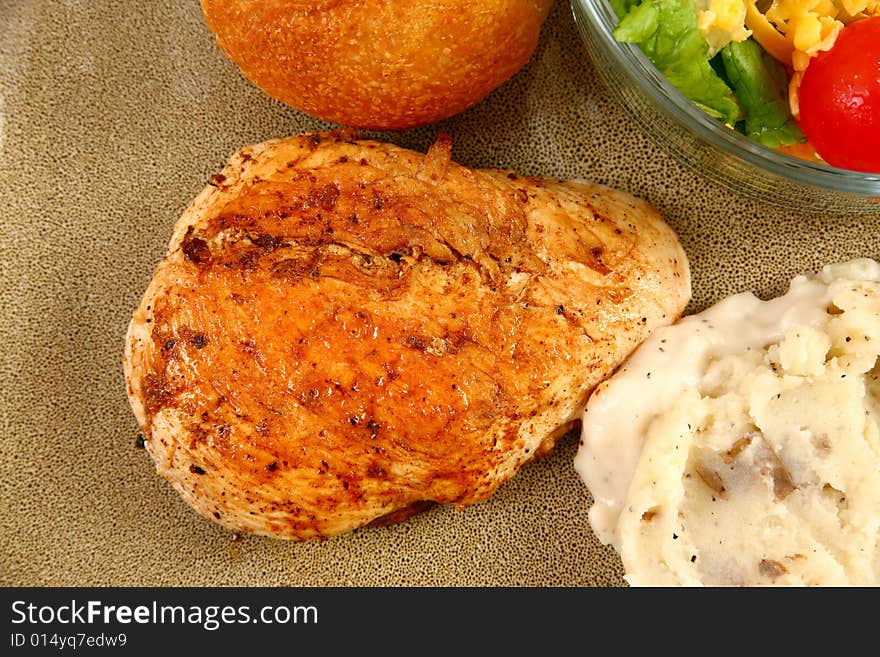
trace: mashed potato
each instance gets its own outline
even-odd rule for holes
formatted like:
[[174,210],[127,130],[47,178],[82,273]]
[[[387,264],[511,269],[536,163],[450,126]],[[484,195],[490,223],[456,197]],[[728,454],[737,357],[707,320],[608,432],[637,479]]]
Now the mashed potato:
[[635,585],[880,585],[880,365],[880,263],[864,259],[826,267],[815,276],[794,278],[786,295],[766,302],[749,293],[736,295],[652,335],[623,367],[592,395],[584,415],[583,440],[574,464],[595,499],[589,518],[598,538],[615,546],[622,558],[628,583]]

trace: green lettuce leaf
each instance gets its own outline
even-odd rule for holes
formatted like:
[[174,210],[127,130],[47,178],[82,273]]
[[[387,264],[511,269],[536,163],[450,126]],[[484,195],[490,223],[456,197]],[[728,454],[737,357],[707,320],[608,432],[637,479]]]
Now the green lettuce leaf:
[[[636,44],[671,84],[708,114],[732,126],[743,117],[743,112],[732,90],[714,71],[709,61],[709,47],[697,29],[697,15],[691,0],[643,0],[639,5],[631,6],[614,31],[614,36],[618,41]],[[628,0],[617,0],[621,7]]]
[[640,0],[609,0],[609,3],[619,19],[626,15],[632,7],[636,6]]
[[787,82],[785,72],[781,64],[764,51],[753,39],[740,42],[733,42],[724,47],[720,53],[726,74],[744,111],[746,135],[762,144],[771,148],[805,142],[805,137],[790,114],[787,96]]

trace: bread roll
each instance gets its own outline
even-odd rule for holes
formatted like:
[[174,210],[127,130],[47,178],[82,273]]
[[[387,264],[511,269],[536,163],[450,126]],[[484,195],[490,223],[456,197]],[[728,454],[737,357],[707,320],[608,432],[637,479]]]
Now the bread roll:
[[209,27],[217,36],[218,45],[254,84],[276,99],[322,119],[354,127],[373,129],[401,129],[433,123],[471,107],[519,70],[530,59],[552,0],[449,0],[438,4],[411,0],[360,0],[348,3],[337,0],[202,0],[203,11]]

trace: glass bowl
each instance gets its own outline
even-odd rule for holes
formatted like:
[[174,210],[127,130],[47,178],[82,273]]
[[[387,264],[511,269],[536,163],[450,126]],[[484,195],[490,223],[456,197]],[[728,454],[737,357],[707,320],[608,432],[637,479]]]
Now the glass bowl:
[[858,214],[880,214],[880,175],[845,170],[792,157],[760,145],[710,117],[687,99],[664,78],[637,46],[615,41],[612,32],[619,20],[606,0],[572,0],[571,5],[576,25],[596,69],[613,96],[646,133],[675,158],[701,175],[742,196],[791,209],[815,213]]

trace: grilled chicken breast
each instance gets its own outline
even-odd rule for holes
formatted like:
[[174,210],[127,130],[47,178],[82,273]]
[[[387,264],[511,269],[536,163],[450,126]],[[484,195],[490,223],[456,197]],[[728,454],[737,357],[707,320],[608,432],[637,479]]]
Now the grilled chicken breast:
[[470,504],[486,499],[529,460],[547,452],[581,413],[589,393],[655,328],[677,319],[691,295],[687,259],[673,232],[647,203],[594,184],[525,178],[507,170],[470,170],[451,162],[449,139],[439,138],[426,155],[344,133],[303,135],[244,148],[192,203],[177,223],[168,250],[131,321],[125,345],[124,366],[128,395],[156,468],[198,512],[232,530],[299,540],[337,534],[368,524],[398,521],[432,503]]

